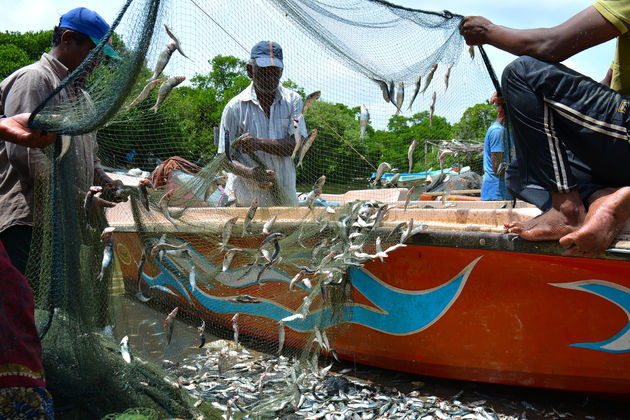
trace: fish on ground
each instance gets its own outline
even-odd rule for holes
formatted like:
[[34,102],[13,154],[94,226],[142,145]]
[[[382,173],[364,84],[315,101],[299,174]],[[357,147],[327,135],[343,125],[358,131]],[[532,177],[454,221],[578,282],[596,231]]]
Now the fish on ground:
[[243,228],[242,237],[244,237],[246,233],[249,233],[249,227],[255,215],[256,211],[258,207],[258,199],[256,196],[252,201],[245,218],[243,224]]
[[186,76],[172,76],[165,82],[161,85],[159,90],[157,99],[155,105],[150,109],[155,113],[157,113],[158,108],[170,93],[172,89],[178,85],[185,80]]
[[315,101],[321,96],[321,91],[319,90],[308,95],[306,98],[300,115],[304,115]]
[[148,81],[158,79],[163,70],[166,66],[170,59],[172,54],[177,48],[177,42],[172,42],[167,44],[165,49],[161,52],[156,63],[155,69],[152,77],[146,80]]
[[106,271],[110,264],[113,258],[113,246],[112,235],[115,228],[113,227],[108,227],[103,230],[101,236],[101,240],[104,245],[103,256],[101,268],[99,275],[97,277],[97,281],[102,280],[104,276]]
[[423,94],[427,89],[434,76],[435,72],[436,71],[438,67],[438,62],[431,67],[431,68],[426,78],[425,85],[422,91]]
[[297,167],[301,167],[302,165],[303,159],[315,140],[318,134],[318,129],[316,128],[314,129],[313,129],[304,143],[304,144],[300,151],[300,157],[298,162]]
[[153,188],[152,183],[147,179],[140,179],[138,186],[140,202],[146,210],[150,212],[150,204],[148,194],[148,188]]
[[448,67],[445,76],[445,92],[448,88],[449,84],[450,73],[454,63],[451,63]]
[[167,346],[170,345],[174,328],[175,318],[178,312],[179,307],[175,307],[168,315],[165,320],[164,327],[166,338],[166,342]]
[[360,118],[360,124],[361,130],[360,139],[364,139],[367,128],[369,117],[369,112],[367,108],[364,104],[361,105]]
[[408,110],[410,110],[415,99],[420,91],[422,78],[422,75],[419,75],[416,82],[414,92],[410,103],[408,107]]
[[128,110],[146,99],[152,90],[159,85],[163,81],[158,78],[147,83],[141,92],[126,108]]
[[121,341],[120,343],[121,349],[121,354],[124,361],[129,364],[131,363],[132,358],[129,347],[128,340],[129,340],[128,336],[124,336]]
[[430,126],[432,126],[432,119],[434,114],[435,108],[436,97],[436,93],[435,90],[432,96],[432,102],[430,106],[430,116],[429,118],[430,122]]
[[391,166],[388,162],[383,162],[378,166],[374,182],[375,186],[380,180],[382,176],[386,169],[391,171]]
[[165,29],[170,38],[175,42],[176,46],[176,48],[181,55],[189,59],[189,57],[185,54],[181,48],[181,46],[180,42],[169,27],[165,24],[164,25]]
[[404,82],[401,81],[398,86],[397,94],[396,97],[396,101],[397,109],[394,115],[398,115],[401,111],[404,99]]
[[414,139],[409,147],[408,152],[408,157],[409,167],[408,172],[411,173],[413,164],[413,153],[416,147],[417,143],[415,139]]

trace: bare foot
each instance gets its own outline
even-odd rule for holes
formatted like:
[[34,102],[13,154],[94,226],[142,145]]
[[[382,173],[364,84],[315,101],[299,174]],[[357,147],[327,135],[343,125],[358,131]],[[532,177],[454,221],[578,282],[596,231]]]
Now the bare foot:
[[536,241],[557,240],[577,230],[583,221],[586,213],[584,206],[577,191],[567,193],[551,193],[552,197],[552,208],[546,212],[524,223],[509,223],[504,226],[509,233],[516,233],[524,239],[531,241]]
[[592,202],[583,225],[578,230],[566,235],[560,239],[560,245],[568,248],[567,255],[583,254],[588,256],[605,251],[610,245],[616,236],[623,228],[630,215],[630,187],[622,187],[611,193],[599,196]]

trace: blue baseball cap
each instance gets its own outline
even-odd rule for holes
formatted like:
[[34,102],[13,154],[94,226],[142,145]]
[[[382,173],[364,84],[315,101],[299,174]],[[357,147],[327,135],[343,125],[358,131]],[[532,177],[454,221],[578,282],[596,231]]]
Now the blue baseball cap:
[[267,67],[271,66],[283,68],[283,54],[282,49],[278,43],[270,41],[261,41],[254,46],[251,51],[251,59],[255,59],[258,66],[263,67]]
[[[83,7],[79,7],[71,10],[60,17],[59,27],[73,30],[84,34],[90,37],[94,44],[98,45],[108,32],[110,28],[109,24],[97,13],[89,9]],[[121,60],[120,56],[115,52],[111,46],[111,38],[108,43],[104,46],[103,51],[107,56]]]

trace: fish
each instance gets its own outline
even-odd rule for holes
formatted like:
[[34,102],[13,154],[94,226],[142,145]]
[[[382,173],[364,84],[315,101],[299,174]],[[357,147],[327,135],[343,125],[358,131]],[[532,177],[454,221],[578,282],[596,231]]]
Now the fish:
[[138,265],[137,276],[137,281],[138,287],[137,285],[138,292],[136,293],[136,297],[141,301],[146,303],[147,302],[151,299],[143,295],[141,288],[141,283],[143,271],[143,268],[146,261],[147,257],[145,249],[143,249],[142,252],[140,262]]
[[277,241],[286,237],[286,234],[280,232],[276,232],[267,236],[265,239],[263,239],[259,245],[258,250],[259,251],[268,243],[273,241]]
[[146,99],[152,90],[160,84],[162,81],[159,77],[148,82],[145,86],[141,92],[126,108],[128,110]]
[[277,215],[274,215],[272,218],[263,225],[263,232],[262,230],[263,235],[267,236],[270,235],[270,231],[272,228],[277,218]]
[[190,262],[191,266],[191,269],[189,275],[189,282],[191,287],[191,291],[193,291],[194,292],[196,288],[196,282],[195,267],[191,260]]
[[401,111],[404,99],[404,82],[401,81],[399,84],[396,97],[397,111],[396,109],[395,115],[398,115]]
[[390,170],[391,170],[391,166],[388,162],[383,162],[378,166],[374,182],[375,185],[379,182],[382,176],[385,171],[385,169]]
[[83,207],[85,218],[85,222],[88,226],[90,224],[91,214],[92,200],[95,195],[103,190],[101,186],[91,186],[85,196],[84,201]]
[[471,59],[474,59],[475,55],[474,45],[470,45],[472,46],[469,46],[469,52]]
[[376,214],[373,226],[372,225],[372,230],[376,229],[380,226],[385,215],[389,210],[389,208],[388,204],[385,204],[379,208]]
[[390,80],[388,89],[391,103],[395,105],[397,108],[399,112],[400,110],[400,109],[396,101],[393,96],[394,94],[394,81],[392,80]]
[[321,96],[321,91],[319,90],[312,93],[307,96],[303,105],[302,110],[300,116],[304,115],[308,110],[313,103]]
[[174,327],[175,318],[178,312],[179,307],[175,307],[168,315],[165,320],[164,327],[166,338],[167,346],[170,345],[171,340]]
[[154,288],[166,293],[176,296],[177,296],[177,294],[168,288],[162,285],[152,285],[154,286],[150,286],[150,288]]
[[407,207],[415,191],[415,186],[412,186],[410,190],[409,188],[405,201],[403,214],[405,212],[406,212]]
[[169,202],[173,194],[172,190],[164,194],[160,199],[158,204],[163,214],[167,220],[175,226],[176,230],[178,229],[174,219],[171,216],[168,208],[169,206]]
[[151,248],[150,253],[153,258],[160,255],[160,262],[164,252],[172,251],[185,250],[188,245],[189,244],[185,243],[180,245],[174,245],[167,243],[163,242],[157,244]]
[[400,244],[401,243],[405,243],[413,229],[413,219],[412,217],[409,221],[409,223],[407,229],[401,236]]
[[164,25],[165,29],[170,38],[173,40],[176,45],[176,48],[180,54],[186,58],[191,59],[182,51],[180,43],[178,39],[171,30],[165,23]]
[[248,229],[250,224],[254,217],[257,209],[258,207],[258,199],[256,196],[252,201],[245,218],[243,224],[243,229],[242,236],[243,238],[247,232],[248,234]]
[[383,97],[383,98],[387,103],[394,102],[391,98],[392,94],[389,89],[387,83],[384,81],[373,78],[370,79],[372,80],[378,84],[381,89]]
[[432,98],[432,102],[430,106],[430,115],[429,119],[430,123],[430,126],[432,126],[432,119],[434,114],[436,98],[436,92],[434,91]]
[[396,188],[397,186],[397,184],[400,178],[400,173],[396,173],[391,179],[388,184],[389,184],[389,186]]
[[298,319],[304,320],[306,318],[305,315],[304,315],[300,313],[296,313],[296,314],[291,315],[281,319],[281,320],[283,323],[287,323]]
[[408,110],[410,110],[414,101],[417,96],[419,92],[421,87],[422,75],[419,75],[416,82],[414,92],[410,103],[408,107]]
[[121,341],[120,343],[121,349],[121,354],[123,359],[126,363],[130,364],[132,359],[128,343],[129,338],[127,337],[129,336],[124,336]]
[[426,78],[425,85],[422,91],[423,94],[427,89],[434,75],[434,74],[438,67],[438,62],[431,67],[431,68]]
[[202,320],[202,323],[200,327],[198,327],[198,331],[200,338],[200,344],[198,347],[198,348],[202,348],[205,344],[206,339],[205,338],[204,331],[205,333],[205,325],[206,325],[204,320]]
[[72,137],[73,136],[63,135],[62,134],[61,139],[62,144],[60,153],[57,158],[57,161],[60,161],[67,152],[69,149],[71,143]]
[[319,190],[314,189],[308,193],[305,199],[305,202],[308,208],[312,211],[316,200],[319,195]]
[[157,111],[162,102],[164,101],[174,87],[175,87],[185,80],[187,78],[184,76],[172,76],[165,82],[161,85],[159,90],[157,99],[155,105],[151,109],[155,114]]
[[307,277],[303,277],[301,280],[304,285],[309,289],[312,289],[312,284],[309,278]]
[[451,63],[448,67],[445,76],[445,91],[448,89],[449,83],[450,74],[451,70],[454,65],[454,63]]
[[284,323],[281,319],[280,321],[278,321],[279,330],[278,335],[278,349],[277,354],[280,355],[282,351],[285,339],[285,334]]
[[237,221],[238,217],[236,216],[228,220],[224,225],[222,233],[222,242],[220,243],[221,247],[222,250],[226,248],[229,242],[232,232],[234,226]]
[[243,250],[239,248],[231,248],[225,255],[223,260],[222,271],[224,272],[228,270],[231,263],[236,253],[244,252],[243,251]]
[[299,119],[293,119],[294,137],[295,144],[293,152],[291,158],[293,159],[296,157],[302,146],[304,141],[304,137],[301,134],[299,126]]
[[239,313],[235,313],[235,314],[232,318],[232,326],[234,334],[234,339],[235,345],[238,349],[238,346],[239,330],[238,323]]
[[113,258],[113,249],[112,234],[115,228],[113,227],[108,227],[103,230],[101,236],[101,240],[105,245],[103,252],[103,256],[101,268],[99,275],[97,277],[97,281],[102,280],[105,274],[105,272],[109,266]]
[[323,185],[324,185],[326,180],[326,176],[324,175],[318,178],[318,179],[315,183],[312,188],[314,190],[318,190],[320,194],[322,193]]
[[154,71],[153,76],[146,80],[149,81],[154,80],[158,78],[167,64],[170,58],[173,53],[177,48],[177,42],[172,42],[167,44],[165,49],[161,52],[156,63]]
[[382,237],[378,236],[375,241],[375,244],[376,254],[382,263],[384,263],[383,254],[384,254],[381,243],[381,238]]
[[307,272],[304,270],[300,270],[292,279],[289,284],[289,291],[293,291],[294,285],[299,281],[300,281],[303,276],[306,275]]
[[150,204],[148,196],[148,192],[147,188],[153,188],[153,186],[149,180],[147,179],[141,179],[139,182],[138,186],[140,201],[143,206],[146,210],[150,212]]
[[360,140],[364,139],[368,123],[369,117],[369,112],[367,108],[364,104],[361,105],[360,118],[360,125],[361,129]]
[[303,160],[308,150],[309,150],[318,134],[318,130],[319,129],[315,128],[309,134],[307,138],[304,143],[304,146],[301,148],[300,153],[300,157],[297,166],[301,168]]
[[417,143],[415,139],[414,139],[409,147],[408,152],[408,157],[409,167],[408,172],[411,173],[413,164],[413,153],[416,147]]
[[401,222],[395,226],[388,235],[385,240],[385,242],[388,242],[391,237],[399,230],[405,227],[406,227],[407,223],[405,222]]
[[306,247],[302,242],[302,237],[304,233],[304,226],[302,223],[300,227],[300,232],[299,232],[297,241],[299,245],[303,248],[307,248]]
[[311,255],[311,260],[314,261],[317,257],[322,249],[324,249],[327,245],[328,247],[328,238],[324,238],[313,246],[313,247]]

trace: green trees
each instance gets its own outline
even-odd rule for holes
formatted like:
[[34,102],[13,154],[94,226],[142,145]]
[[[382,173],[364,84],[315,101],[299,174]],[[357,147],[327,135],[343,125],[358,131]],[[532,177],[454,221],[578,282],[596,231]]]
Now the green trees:
[[4,79],[14,71],[39,59],[43,53],[49,51],[51,46],[52,30],[47,31],[29,32],[23,33],[7,31],[0,33],[0,80]]

